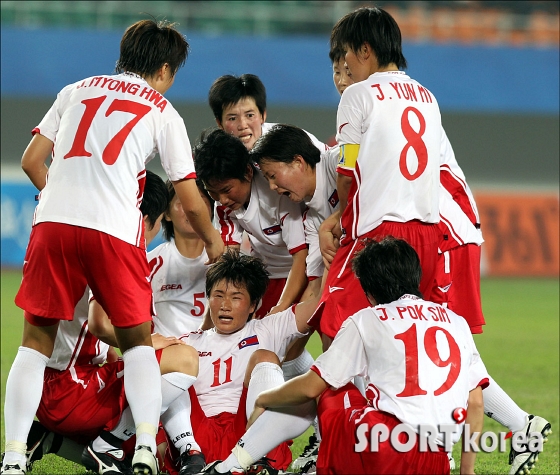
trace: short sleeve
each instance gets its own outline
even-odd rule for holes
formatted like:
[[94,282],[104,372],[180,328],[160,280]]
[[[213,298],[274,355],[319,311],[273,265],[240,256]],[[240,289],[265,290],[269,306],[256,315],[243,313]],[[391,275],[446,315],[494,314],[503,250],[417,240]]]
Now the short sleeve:
[[336,389],[340,388],[346,384],[356,376],[365,376],[367,373],[367,358],[361,336],[357,327],[353,319],[349,317],[344,323],[327,351],[319,356],[312,368],[323,379],[331,386]]

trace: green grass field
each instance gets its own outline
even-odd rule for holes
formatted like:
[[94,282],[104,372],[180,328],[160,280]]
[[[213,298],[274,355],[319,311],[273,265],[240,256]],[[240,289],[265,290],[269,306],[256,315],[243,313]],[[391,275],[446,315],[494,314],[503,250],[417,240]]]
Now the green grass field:
[[[487,323],[484,333],[475,337],[476,343],[490,374],[521,407],[530,413],[538,414],[551,422],[553,430],[533,474],[559,474],[559,378],[559,279],[484,279],[482,283],[482,300]],[[22,312],[12,303],[21,278],[20,271],[1,271],[1,402],[4,407],[5,384],[9,369],[21,340]],[[87,473],[86,469],[49,454],[34,466],[32,473],[38,475],[70,475]],[[477,459],[476,474],[509,474],[508,454],[495,452],[490,454],[480,454]],[[301,452],[307,440],[308,433],[295,440],[292,449],[296,456]],[[504,431],[504,427],[486,417],[484,429],[496,432]],[[310,342],[310,352],[316,357],[320,352],[320,343],[314,335]],[[455,460],[459,461],[460,448],[458,443],[454,449]],[[2,417],[1,443],[4,447],[4,421]]]

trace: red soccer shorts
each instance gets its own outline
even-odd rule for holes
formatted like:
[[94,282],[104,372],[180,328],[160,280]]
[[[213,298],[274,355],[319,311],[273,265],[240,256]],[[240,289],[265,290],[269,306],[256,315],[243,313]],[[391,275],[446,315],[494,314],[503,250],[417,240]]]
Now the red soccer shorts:
[[[387,413],[373,410],[367,405],[367,401],[353,384],[350,383],[337,390],[326,389],[318,401],[318,416],[322,439],[318,454],[317,465],[317,475],[351,475],[400,474],[450,474],[450,469],[447,455],[443,450],[439,452],[420,452],[417,445],[408,452],[399,452],[391,446],[390,441],[380,442],[378,451],[374,452],[368,447],[362,452],[355,452],[356,430],[359,424],[366,423],[371,428],[377,424],[385,424],[389,430],[401,423],[396,417]],[[357,426],[355,421],[362,418]],[[366,407],[368,412],[364,415]]]
[[[246,406],[247,388],[243,388],[237,414],[224,412],[208,418],[199,404],[194,387],[189,388],[191,403],[191,419],[193,434],[203,453],[208,463],[218,460],[225,460],[229,455],[236,444],[246,431],[247,416],[245,406]],[[288,444],[284,442],[268,453],[267,457],[271,460],[271,466],[279,470],[286,470],[292,460],[292,455]],[[165,459],[165,466],[169,471],[170,475],[177,475],[178,469],[175,463],[179,455],[174,446],[170,443],[168,438],[168,447]]]
[[152,312],[152,291],[148,277],[150,273],[145,250],[139,248],[107,234],[96,230],[59,223],[46,222],[33,226],[24,262],[22,283],[14,301],[21,308],[35,316],[65,320],[72,320],[75,306],[83,295],[87,284],[116,327],[132,327],[151,320]]
[[[327,278],[316,316],[312,316],[312,322],[315,326],[319,317],[320,323],[319,331],[333,340],[343,322],[350,316],[362,309],[370,306],[359,281],[353,272],[351,261],[356,252],[364,248],[366,238],[379,238],[390,236],[406,240],[418,253],[422,270],[422,278],[420,284],[420,290],[425,300],[431,300],[431,295],[436,277],[438,254],[438,244],[440,237],[438,226],[434,224],[427,224],[416,221],[401,223],[385,221],[376,228],[357,239],[339,248],[328,272]],[[319,306],[324,302],[323,308]]]
[[447,307],[464,318],[468,323],[473,334],[483,333],[482,325],[486,325],[482,310],[480,290],[480,265],[481,247],[475,244],[467,244],[452,249],[439,255],[436,281],[433,292],[433,301]]

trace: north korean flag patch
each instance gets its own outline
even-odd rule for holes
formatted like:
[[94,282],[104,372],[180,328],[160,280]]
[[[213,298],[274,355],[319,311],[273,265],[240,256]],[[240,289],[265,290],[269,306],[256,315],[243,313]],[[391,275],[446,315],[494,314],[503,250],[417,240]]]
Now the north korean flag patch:
[[273,235],[282,231],[281,225],[278,224],[262,230],[265,235]]
[[331,195],[328,200],[332,208],[336,207],[337,203],[338,205],[339,199],[338,194],[336,188],[333,193]]
[[250,346],[258,345],[259,343],[257,335],[253,335],[244,339],[240,342],[239,341],[238,348],[241,349]]

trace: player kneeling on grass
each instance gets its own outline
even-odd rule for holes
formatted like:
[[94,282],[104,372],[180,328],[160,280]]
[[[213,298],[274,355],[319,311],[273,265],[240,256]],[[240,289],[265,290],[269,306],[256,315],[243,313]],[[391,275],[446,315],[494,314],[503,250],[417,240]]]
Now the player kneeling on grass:
[[[318,399],[317,411],[323,439],[318,453],[317,474],[446,474],[450,471],[445,445],[446,437],[441,429],[448,427],[448,445],[458,440],[464,419],[453,420],[453,414],[468,412],[466,419],[472,433],[482,430],[483,404],[481,387],[488,383],[488,375],[475,346],[467,323],[463,318],[436,304],[423,300],[418,289],[421,275],[419,259],[413,248],[403,240],[387,237],[379,242],[372,240],[353,259],[353,268],[372,306],[361,310],[347,319],[328,350],[319,357],[309,372],[273,389],[260,393],[255,402],[255,408],[249,420],[250,429],[242,437],[228,459],[221,465],[208,466],[203,473],[219,473],[237,463],[243,468],[261,453],[253,449],[260,441],[263,452],[271,430],[279,437],[283,429],[281,422],[288,407],[302,408]],[[461,462],[461,473],[474,473],[475,452],[464,452]],[[351,381],[357,375],[365,377],[368,384],[365,399]],[[429,443],[422,444],[422,427],[434,428]],[[391,434],[408,427],[407,436],[401,433],[392,444]],[[402,444],[410,440],[417,441],[404,449]]]
[[284,377],[280,366],[291,343],[309,332],[310,328],[307,322],[317,306],[319,296],[262,319],[251,319],[268,285],[268,274],[261,260],[230,249],[208,271],[206,277],[206,291],[210,315],[215,328],[191,333],[180,338],[199,351],[199,377],[190,390],[172,404],[163,422],[170,442],[170,449],[163,468],[171,473],[192,474],[200,472],[204,466],[202,455],[206,461],[223,460],[233,448],[246,465],[248,451],[261,453],[259,457],[250,461],[249,473],[259,473],[262,469],[273,475],[288,467],[292,460],[291,451],[285,441],[291,438],[290,434],[303,433],[309,426],[314,417],[313,408],[304,407],[290,408],[281,421],[270,425],[253,446],[237,449],[237,443],[246,430],[247,416],[252,411],[256,397],[263,391],[283,384]]

